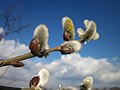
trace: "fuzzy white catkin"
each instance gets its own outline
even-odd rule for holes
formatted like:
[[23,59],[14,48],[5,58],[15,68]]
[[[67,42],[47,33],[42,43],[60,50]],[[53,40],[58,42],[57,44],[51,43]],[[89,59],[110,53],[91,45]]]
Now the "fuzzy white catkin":
[[85,19],[83,23],[84,23],[85,27],[86,28],[87,28],[89,24],[89,20]]
[[98,33],[96,33],[93,39],[94,40],[100,39],[98,38],[100,37]]
[[73,48],[74,52],[78,52],[82,47],[82,44],[78,41],[75,40],[71,41],[67,41],[62,44],[64,47],[64,45],[67,46],[71,46],[69,47]]
[[96,30],[96,23],[94,21],[90,21],[89,24],[88,28],[90,29],[94,29],[95,32]]
[[38,74],[39,78],[40,78],[40,82],[38,83],[37,87],[44,87],[47,83],[49,79],[49,72],[47,68],[42,68]]
[[[67,22],[68,24],[67,20],[69,19],[71,23],[71,25],[73,28],[69,30],[71,31],[67,30],[67,33],[68,31],[71,35],[72,32],[73,37],[75,37],[75,31],[73,21],[68,17],[66,16],[62,18],[62,27],[64,31],[65,29],[63,28],[68,27],[70,26],[65,26],[66,24]],[[75,38],[73,38],[73,39],[74,39]]]
[[48,43],[48,39],[49,35],[47,26],[43,24],[39,24],[41,25],[37,26],[34,32],[33,38],[38,38],[40,42],[40,44],[41,50],[46,49],[48,49],[49,48]]
[[63,29],[64,29],[67,18],[68,19],[72,20],[68,17],[66,16],[62,18],[62,25]]
[[85,33],[83,29],[82,28],[78,28],[77,31],[78,36],[81,37],[85,35]]
[[83,80],[81,84],[82,86],[83,84],[86,88],[86,90],[92,90],[93,82],[93,78],[90,76],[89,76],[84,79]]
[[96,31],[96,23],[94,21],[90,21],[88,27],[86,29],[85,33],[89,40],[93,39],[95,35]]

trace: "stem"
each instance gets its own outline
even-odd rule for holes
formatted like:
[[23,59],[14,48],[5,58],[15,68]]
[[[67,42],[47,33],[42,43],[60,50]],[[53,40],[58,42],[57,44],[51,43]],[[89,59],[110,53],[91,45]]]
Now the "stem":
[[34,57],[35,56],[31,53],[26,53],[26,54],[18,56],[11,58],[3,60],[0,60],[0,67],[8,65],[13,62],[17,61],[21,61],[26,59]]
[[[0,60],[0,67],[10,65],[10,63],[17,61],[21,61],[37,56],[32,54],[32,53],[26,53],[26,54],[18,56],[15,57],[2,60]],[[56,51],[60,51],[61,49],[61,47],[60,46],[56,46],[58,47],[47,49],[46,52],[43,54],[45,55],[51,52]]]
[[[0,67],[10,65],[10,63],[17,61],[22,61],[36,56],[40,57],[38,55],[34,55],[31,53],[26,53],[26,54],[18,56],[15,57],[2,60],[0,60]],[[62,50],[61,49],[61,46],[58,46],[54,48],[46,49],[47,50],[43,53],[41,54],[44,56],[45,56],[51,52],[58,51]],[[83,38],[80,38],[80,40],[77,40],[81,43],[83,43],[85,41],[85,37],[81,37]]]
[[81,43],[83,43],[85,40],[85,36],[84,36],[79,39],[81,40],[77,40]]
[[47,48],[46,53],[49,53],[55,51],[60,51],[61,50],[61,46],[56,46],[58,47],[48,49]]

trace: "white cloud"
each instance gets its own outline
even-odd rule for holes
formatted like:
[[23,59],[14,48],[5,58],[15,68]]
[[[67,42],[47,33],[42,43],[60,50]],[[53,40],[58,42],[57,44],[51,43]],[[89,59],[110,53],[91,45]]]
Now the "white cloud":
[[[93,77],[95,82],[95,86],[99,85],[100,86],[104,85],[105,86],[115,85],[120,86],[120,67],[113,64],[106,58],[97,59],[90,57],[82,57],[78,54],[73,54],[69,55],[65,55],[61,56],[61,58],[50,63],[49,64],[40,62],[35,62],[31,60],[28,60],[24,61],[25,65],[24,67],[20,68],[9,67],[7,71],[6,71],[7,67],[4,67],[0,68],[0,74],[1,78],[0,81],[0,85],[6,85],[19,87],[28,87],[29,80],[38,73],[38,72],[42,67],[46,67],[49,69],[50,73],[50,79],[47,86],[50,87],[58,88],[58,84],[62,84],[63,86],[68,85],[72,85],[77,87],[80,83],[81,80],[86,76],[91,76]],[[26,52],[28,52],[28,46],[18,43],[17,45],[14,40],[2,40],[2,42],[0,42],[0,56],[5,57],[10,56],[9,52],[10,53],[15,53],[16,55]],[[6,72],[4,75],[5,70]],[[14,52],[18,51],[17,52],[17,53]],[[6,55],[3,54],[6,53]],[[6,48],[7,46],[7,50]]]
[[[49,81],[50,86],[54,83],[54,87],[56,84],[56,86],[60,83],[62,83],[64,85],[69,85],[78,86],[81,80],[86,76],[93,76],[95,82],[99,82],[99,84],[104,85],[104,86],[117,85],[119,86],[120,84],[120,67],[116,66],[115,66],[111,63],[109,62],[107,58],[96,59],[91,57],[82,57],[78,54],[73,54],[71,55],[61,56],[61,59],[59,60],[54,61],[49,64],[45,64],[45,66],[49,69],[51,73],[51,78],[54,79]],[[97,84],[97,83],[95,84],[96,86]],[[101,85],[98,85],[98,87],[99,86]],[[74,85],[73,83],[74,81]],[[51,83],[52,81],[52,84]]]
[[5,33],[4,34],[4,30],[1,26],[0,29],[0,42],[1,40]]
[[[16,84],[19,85],[19,84],[22,86],[26,85],[26,82],[25,82],[28,78],[25,78],[27,74],[26,73],[29,73],[29,71],[27,69],[21,68],[20,69],[16,69],[14,67],[2,67],[0,68],[0,83],[1,85],[14,85],[15,84],[16,85]],[[29,52],[29,49],[28,46],[25,45],[25,44],[22,44],[13,40],[4,40],[3,38],[2,40],[0,41],[0,59],[9,58],[9,57],[14,57],[14,56],[20,55],[26,53],[26,52]],[[21,73],[21,72],[24,72],[24,73]],[[25,76],[24,73],[26,74]],[[31,74],[30,74],[31,75]],[[22,85],[21,85],[22,84]]]
[[116,56],[112,58],[113,61],[117,61],[119,58]]
[[0,27],[0,36],[3,32],[3,29],[4,28]]
[[2,39],[0,42],[0,57],[1,59],[4,58],[16,56],[24,53],[29,52],[29,50],[28,46],[27,46],[24,44],[20,44],[20,43],[13,40],[6,40]]
[[101,84],[108,85],[108,84],[116,82],[117,83],[118,81],[120,86],[120,67],[115,66],[111,63],[109,62],[107,58],[99,59],[95,59],[91,57],[82,57],[78,54],[73,54],[71,55],[63,56],[62,55],[61,60],[59,60],[55,61],[47,65],[46,65],[49,69],[51,72],[53,76],[54,77],[58,79],[63,83],[67,81],[69,85],[73,83],[73,82],[77,82],[74,85],[79,83],[81,79],[82,78],[86,76],[90,76],[89,75],[93,76],[94,80],[97,81],[101,82]]

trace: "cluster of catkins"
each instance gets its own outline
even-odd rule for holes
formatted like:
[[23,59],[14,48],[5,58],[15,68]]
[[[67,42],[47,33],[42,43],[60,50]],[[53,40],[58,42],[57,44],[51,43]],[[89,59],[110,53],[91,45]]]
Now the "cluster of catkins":
[[[62,53],[60,54],[70,54],[76,52],[78,52],[82,47],[82,43],[85,42],[85,45],[88,41],[93,40],[97,40],[99,37],[99,35],[96,30],[96,23],[94,21],[84,20],[85,29],[84,27],[84,29],[80,28],[77,29],[77,33],[79,38],[79,40],[75,40],[75,30],[73,22],[69,17],[63,17],[62,20],[63,35],[64,43],[63,42],[60,46],[60,50],[58,50]],[[50,52],[46,53],[46,50],[49,49],[48,40],[49,34],[47,26],[43,24],[40,24],[40,25],[36,27],[34,33],[33,38],[30,43],[29,46],[30,49],[32,54],[41,58],[42,57],[44,56],[47,57],[49,53]],[[16,61],[9,64],[15,67],[20,67],[24,66],[24,63],[23,63],[19,61]]]
[[[61,54],[68,54],[72,53],[77,52],[82,48],[82,43],[85,42],[85,43],[91,40],[95,40],[99,38],[99,34],[96,31],[96,23],[94,21],[84,20],[85,29],[83,30],[82,28],[78,28],[77,31],[79,38],[79,40],[74,40],[75,38],[75,30],[73,22],[69,17],[63,17],[62,20],[63,35],[64,43],[63,43],[59,46],[61,46],[61,51],[60,49]],[[47,26],[43,24],[41,24],[37,27],[35,28],[37,29],[35,29],[32,41],[30,43],[29,47],[32,53],[35,54],[40,57],[47,56],[43,54],[46,49],[49,49],[48,40],[49,35]]]
[[[45,88],[46,85],[49,79],[49,72],[47,68],[42,68],[38,74],[38,75],[35,76],[30,80],[29,85],[30,87],[35,89],[36,90],[49,90]],[[93,82],[93,78],[90,76],[87,77],[86,76],[80,84],[79,89],[76,88],[71,86],[63,87],[60,85],[59,84],[59,88],[56,90],[92,90]]]
[[[82,43],[85,42],[85,43],[91,40],[97,40],[99,37],[99,35],[96,30],[96,23],[94,21],[84,20],[85,29],[84,27],[84,29],[80,28],[77,29],[77,33],[79,37],[79,40],[75,40],[75,30],[73,22],[69,17],[63,17],[62,20],[63,35],[64,43],[63,42],[60,46],[61,48],[60,50],[61,54],[70,54],[76,52],[78,52],[82,47]],[[32,54],[37,56],[39,57],[48,56],[46,55],[48,54],[44,55],[45,50],[49,49],[48,40],[49,35],[47,26],[43,24],[39,24],[41,25],[37,26],[34,32],[33,38],[30,43],[29,47],[31,51]],[[30,82],[29,85],[37,90],[44,90],[45,88],[46,83],[48,82],[49,76],[49,72],[46,68],[42,68],[37,76],[33,77]],[[84,78],[81,84],[80,85],[80,90],[91,90],[92,88],[93,83],[93,79],[91,76]],[[61,85],[59,85],[59,89],[57,90],[79,90],[73,87],[61,87]]]

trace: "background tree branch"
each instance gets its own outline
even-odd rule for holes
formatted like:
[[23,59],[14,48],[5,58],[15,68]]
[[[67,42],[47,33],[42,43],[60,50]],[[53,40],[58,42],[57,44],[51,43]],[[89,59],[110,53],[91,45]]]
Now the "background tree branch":
[[6,11],[4,12],[0,12],[0,17],[1,21],[0,24],[0,28],[2,28],[3,29],[0,34],[0,42],[1,40],[1,39],[8,35],[13,34],[11,33],[16,33],[20,34],[21,31],[25,31],[26,29],[27,28],[31,26],[31,23],[23,23],[23,19],[21,14],[20,11],[20,7],[19,6],[20,0],[18,0],[18,2],[16,4],[10,5]]

